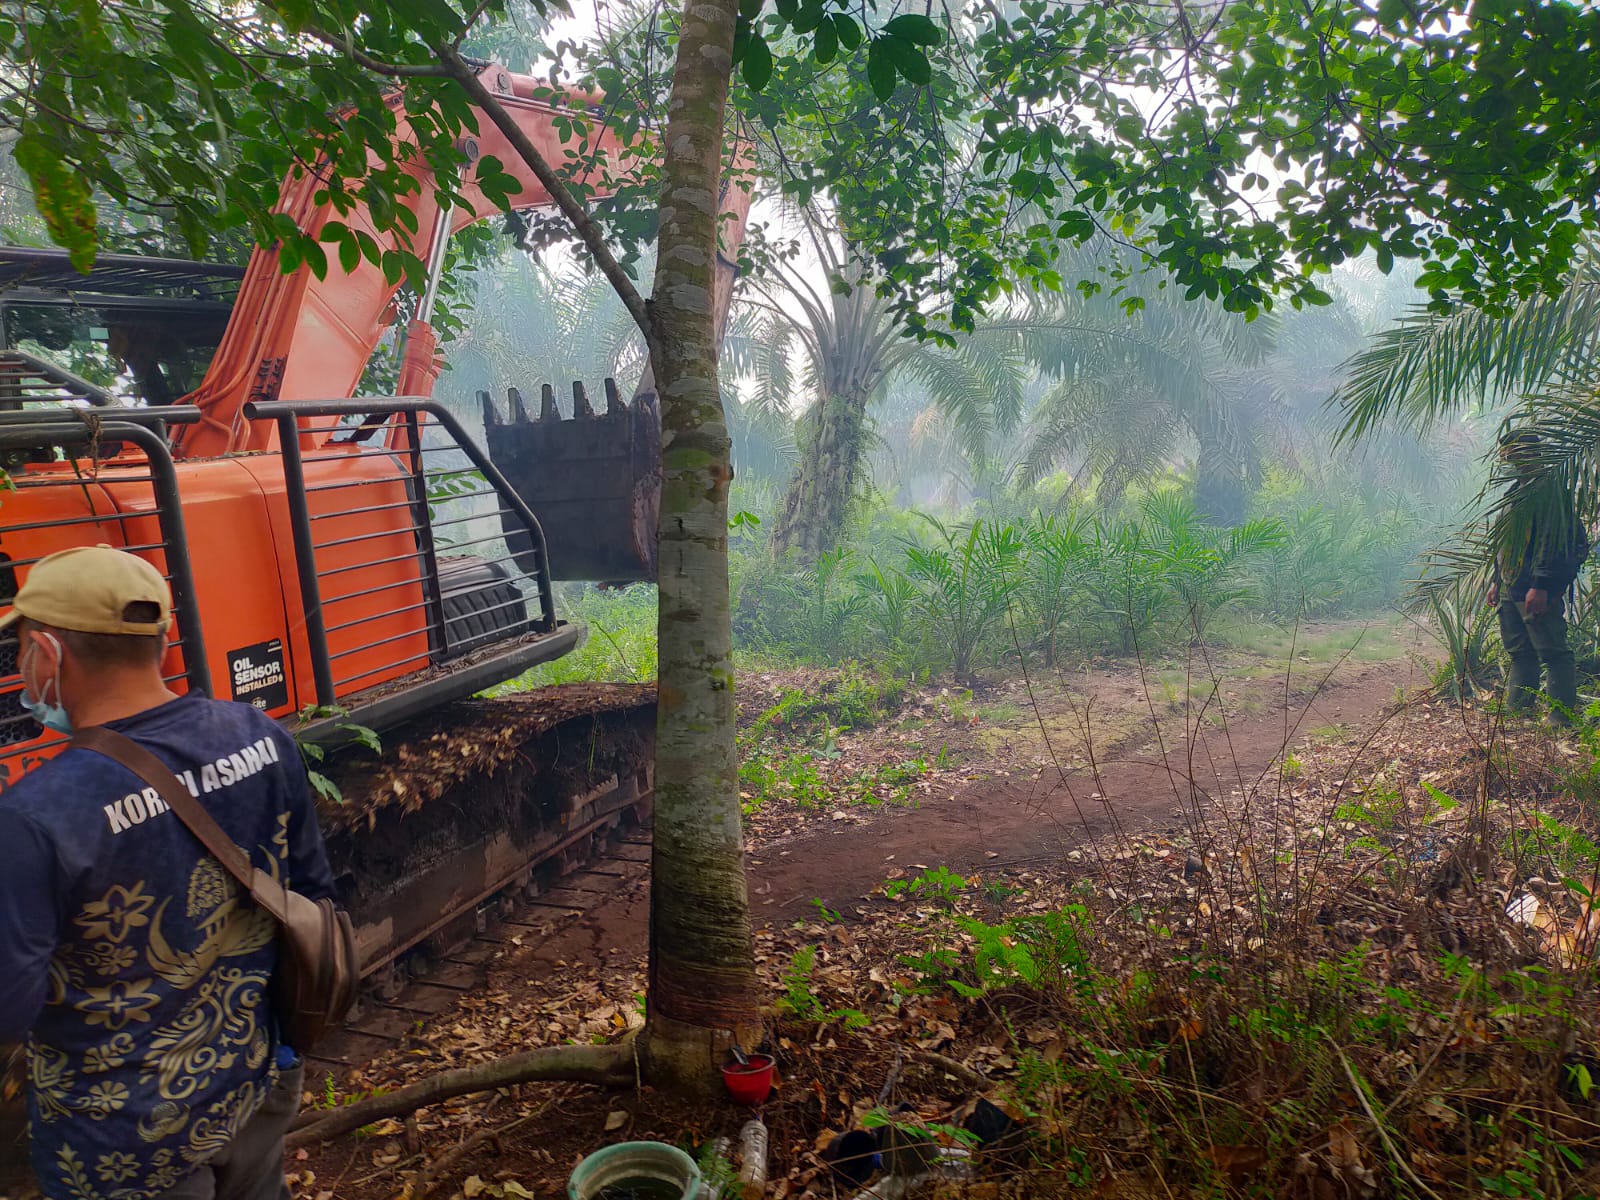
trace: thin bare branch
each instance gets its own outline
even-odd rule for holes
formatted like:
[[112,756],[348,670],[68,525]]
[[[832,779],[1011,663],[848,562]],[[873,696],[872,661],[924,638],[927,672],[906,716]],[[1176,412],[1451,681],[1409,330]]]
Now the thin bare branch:
[[441,61],[478,107],[488,115],[533,172],[562,213],[571,223],[579,238],[642,332],[654,357],[657,339],[646,302],[607,244],[604,233],[584,205],[544,157],[512,116],[482,82],[474,68],[453,48],[447,46],[437,48]]

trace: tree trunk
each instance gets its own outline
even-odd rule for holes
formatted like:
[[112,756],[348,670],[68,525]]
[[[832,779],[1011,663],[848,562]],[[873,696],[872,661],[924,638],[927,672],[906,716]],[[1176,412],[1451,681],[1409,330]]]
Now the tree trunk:
[[1195,472],[1195,496],[1196,506],[1204,519],[1212,525],[1230,527],[1242,523],[1245,514],[1246,499],[1242,469],[1236,455],[1216,439],[1201,437]]
[[851,391],[831,391],[808,417],[808,435],[780,511],[772,538],[772,551],[777,556],[795,550],[809,563],[838,544],[844,533],[850,503],[854,497],[864,446],[866,393]]
[[721,1081],[717,1069],[731,1039],[753,1048],[762,1031],[747,902],[737,781],[727,546],[730,443],[720,397],[714,311],[719,182],[737,0],[686,0],[669,105],[657,268],[651,305],[653,366],[660,396],[663,431],[663,480],[659,524],[659,671],[648,1010],[644,1049],[651,1078],[690,1091],[710,1091]]

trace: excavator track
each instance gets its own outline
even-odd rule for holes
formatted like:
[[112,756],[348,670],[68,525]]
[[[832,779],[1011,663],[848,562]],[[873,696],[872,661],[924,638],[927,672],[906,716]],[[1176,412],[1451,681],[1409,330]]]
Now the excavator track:
[[345,750],[323,769],[339,790],[339,799],[323,796],[318,811],[342,904],[352,916],[363,976],[376,987],[386,986],[409,954],[436,957],[475,934],[480,908],[505,893],[533,894],[599,853],[610,836],[647,819],[653,794],[654,690],[648,685],[568,684],[495,699],[460,702],[384,736],[382,751]]
[[613,829],[598,859],[573,865],[569,873],[521,891],[507,889],[476,908],[472,936],[431,952],[422,948],[407,955],[391,969],[371,978],[344,1026],[327,1037],[307,1058],[308,1076],[319,1088],[330,1073],[336,1076],[347,1069],[363,1067],[380,1054],[425,1043],[428,1031],[438,1020],[448,1018],[463,997],[485,986],[494,967],[513,955],[533,955],[535,961],[551,962],[559,954],[571,954],[574,944],[590,944],[593,955],[605,955],[598,923],[648,904],[651,831],[647,825],[621,825]]

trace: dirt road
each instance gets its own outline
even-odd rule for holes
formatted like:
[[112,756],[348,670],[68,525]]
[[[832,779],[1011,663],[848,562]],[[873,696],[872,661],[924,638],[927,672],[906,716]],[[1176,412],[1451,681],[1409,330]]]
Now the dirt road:
[[[998,744],[989,763],[974,764],[972,780],[925,798],[916,809],[880,808],[863,821],[814,823],[801,835],[757,848],[750,859],[752,907],[756,922],[779,921],[817,897],[831,908],[848,908],[895,872],[942,864],[959,873],[1016,866],[1043,867],[1091,841],[1125,830],[1181,829],[1196,800],[1247,787],[1276,765],[1282,752],[1318,730],[1370,729],[1393,703],[1398,689],[1414,689],[1424,682],[1410,661],[1345,664],[1296,680],[1268,679],[1225,684],[1213,695],[1209,686],[1164,711],[1141,698],[1126,698],[1135,710],[1142,701],[1147,714],[1113,742],[1093,749],[1078,730],[1093,707],[1057,694],[1036,695],[1036,709],[1017,722],[1015,742]],[[1046,767],[1033,766],[1042,743],[1038,725],[1055,726]]]
[[[958,873],[989,872],[1010,867],[1042,868],[1115,831],[1181,830],[1196,800],[1244,787],[1275,766],[1283,750],[1318,732],[1368,730],[1383,719],[1399,689],[1414,690],[1427,683],[1410,659],[1308,666],[1292,674],[1213,672],[1172,697],[1157,681],[1119,669],[1006,692],[1006,699],[1027,698],[1003,723],[987,725],[964,751],[962,770],[921,797],[917,805],[812,812],[788,835],[753,837],[748,860],[752,918],[758,928],[811,916],[813,900],[847,913],[889,878],[943,865]],[[569,901],[585,910],[563,928],[501,961],[508,972],[525,971],[528,961],[558,970],[577,960],[618,967],[638,960],[645,948],[648,911],[647,854],[636,848],[634,869],[602,896],[581,892],[604,881],[582,881]]]

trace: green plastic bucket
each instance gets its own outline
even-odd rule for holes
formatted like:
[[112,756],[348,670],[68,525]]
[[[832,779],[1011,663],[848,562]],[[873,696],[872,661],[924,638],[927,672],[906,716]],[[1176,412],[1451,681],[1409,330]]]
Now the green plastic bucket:
[[631,1194],[643,1198],[666,1200],[695,1200],[700,1195],[702,1179],[698,1166],[690,1156],[673,1146],[656,1142],[626,1142],[606,1147],[584,1158],[569,1177],[567,1192],[569,1200],[598,1200],[608,1188],[616,1195]]

